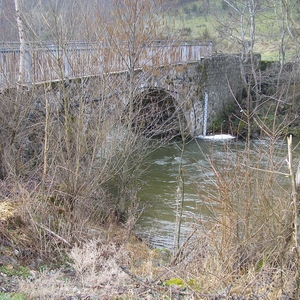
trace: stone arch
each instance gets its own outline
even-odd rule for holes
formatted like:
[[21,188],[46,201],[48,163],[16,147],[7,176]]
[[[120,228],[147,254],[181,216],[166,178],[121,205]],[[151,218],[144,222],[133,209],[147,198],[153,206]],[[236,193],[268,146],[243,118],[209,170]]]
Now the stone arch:
[[169,91],[163,88],[152,87],[146,88],[144,87],[142,91],[134,97],[133,110],[133,119],[132,126],[135,131],[138,131],[145,135],[156,137],[154,136],[172,137],[181,136],[182,132],[182,128],[186,128],[186,121],[182,107],[179,105],[177,100],[178,96],[177,94],[174,95]]

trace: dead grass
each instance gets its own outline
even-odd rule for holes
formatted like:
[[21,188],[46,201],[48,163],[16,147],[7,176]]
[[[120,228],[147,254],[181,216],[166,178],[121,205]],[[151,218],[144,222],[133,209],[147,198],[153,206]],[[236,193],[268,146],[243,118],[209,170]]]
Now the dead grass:
[[[287,172],[287,167],[284,161],[273,156],[268,151],[278,151],[278,143],[274,143],[272,147],[251,151],[252,159],[256,152],[260,159],[254,160],[256,165],[248,164],[247,157],[243,152],[233,160],[232,154],[228,152],[228,158],[222,166],[216,167],[213,155],[210,160],[215,176],[211,183],[213,192],[207,193],[207,204],[212,216],[212,222],[205,223],[195,218],[195,226],[200,228],[183,248],[171,265],[169,256],[157,249],[151,250],[112,217],[102,225],[96,223],[93,218],[84,219],[79,211],[68,211],[68,207],[62,205],[60,197],[54,197],[50,186],[42,194],[38,186],[18,183],[10,192],[1,203],[2,239],[7,245],[5,253],[9,253],[22,264],[36,270],[33,277],[20,280],[19,289],[30,299],[68,299],[68,297],[104,299],[244,299],[294,299],[297,294],[298,270],[297,257],[290,239],[291,233],[290,192],[289,188],[276,189],[281,173]],[[36,271],[41,264],[31,265],[40,257],[47,270],[41,272]],[[262,164],[272,166],[272,172],[263,172]],[[14,254],[16,249],[21,253],[26,253],[26,257]],[[235,204],[240,199],[247,199],[252,202],[245,201]]]
[[101,240],[91,240],[81,247],[77,246],[71,249],[69,256],[71,260],[72,271],[66,274],[58,269],[53,271],[50,270],[39,274],[33,281],[20,280],[20,290],[24,292],[30,299],[50,299],[48,298],[60,299],[68,297],[95,297],[98,299],[106,298],[111,300],[114,295],[118,295],[120,291],[124,290],[129,280],[129,276],[120,269],[119,264],[126,259],[126,251],[112,243],[103,244]]
[[77,277],[83,286],[88,287],[97,287],[109,285],[114,281],[114,284],[119,286],[123,282],[127,276],[119,267],[121,265],[128,265],[128,256],[127,251],[122,247],[124,246],[119,247],[115,244],[110,242],[104,243],[100,240],[91,240],[84,244],[82,247],[76,246],[71,249],[69,255]]
[[[99,224],[87,214],[86,206],[95,203],[82,201],[78,208],[70,210],[59,193],[54,189],[55,185],[46,185],[43,190],[36,184],[2,182],[2,193],[4,201],[0,202],[2,227],[1,238],[6,247],[1,249],[20,263],[36,270],[33,277],[20,280],[19,290],[26,294],[29,299],[60,299],[92,297],[99,299],[222,299],[294,299],[297,294],[298,270],[297,258],[290,238],[292,233],[291,218],[291,196],[289,187],[277,189],[281,176],[287,172],[286,162],[277,154],[279,144],[275,142],[263,148],[250,149],[250,156],[246,156],[248,149],[236,156],[229,152],[223,165],[217,167],[213,156],[209,157],[215,177],[210,183],[212,188],[207,195],[206,203],[211,213],[211,222],[205,223],[195,218],[195,227],[200,228],[183,248],[171,265],[169,256],[157,249],[151,250],[142,242],[128,232],[112,215],[107,223]],[[41,264],[46,266],[46,271],[37,272]],[[263,166],[270,166],[268,172],[263,172]]]
[[[184,250],[185,259],[177,263],[173,277],[183,278],[186,286],[193,291],[196,299],[294,299],[297,288],[297,270],[296,265],[276,265],[262,259],[259,264],[245,264],[243,268],[232,269],[232,263],[239,263],[229,253],[224,261],[224,255],[220,256],[216,249],[210,245],[202,242],[207,240],[208,234],[202,234],[197,237],[198,243],[194,244],[194,248]],[[291,250],[288,254],[290,263],[295,261],[295,253]]]
[[[297,270],[293,263],[295,254],[291,248],[287,253],[284,260],[276,264],[267,257],[273,253],[265,253],[261,261],[257,263],[246,263],[242,266],[235,268],[231,267],[237,263],[234,251],[226,254],[224,248],[221,256],[217,250],[214,238],[219,235],[221,227],[217,226],[205,233],[196,232],[193,241],[185,247],[176,263],[171,266],[161,250],[156,249],[152,250],[133,235],[129,240],[124,239],[127,231],[113,224],[104,228],[93,228],[93,234],[97,237],[78,244],[66,251],[69,256],[56,267],[48,268],[41,272],[34,271],[34,275],[27,279],[21,279],[19,283],[19,291],[25,294],[28,299],[80,299],[89,297],[93,299],[210,299],[294,299]],[[172,282],[180,279],[181,285],[166,285],[168,281]],[[23,232],[31,232],[25,226],[23,222]],[[227,298],[221,297],[223,293],[227,293]]]
[[16,208],[11,202],[7,201],[1,201],[0,204],[0,221],[3,222],[4,222],[13,217],[15,213],[16,209]]

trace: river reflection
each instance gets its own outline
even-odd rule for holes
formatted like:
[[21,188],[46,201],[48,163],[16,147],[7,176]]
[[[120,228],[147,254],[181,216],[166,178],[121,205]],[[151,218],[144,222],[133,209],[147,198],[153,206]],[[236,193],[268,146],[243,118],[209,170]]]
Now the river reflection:
[[[178,178],[181,160],[182,162],[183,176],[185,183],[184,206],[183,222],[181,232],[181,242],[192,232],[195,225],[195,219],[209,219],[209,214],[206,208],[204,194],[208,192],[214,192],[214,174],[208,160],[212,160],[215,166],[225,166],[229,169],[238,161],[240,164],[241,160],[237,160],[237,155],[244,151],[246,144],[242,141],[205,141],[200,139],[191,141],[184,146],[183,154],[181,159],[182,150],[182,143],[175,142],[160,148],[151,154],[150,161],[151,165],[143,178],[145,183],[142,187],[138,195],[142,203],[146,205],[145,211],[139,220],[136,227],[136,232],[141,235],[150,242],[153,246],[171,249],[174,241],[176,210],[176,191],[178,187]],[[268,164],[276,164],[278,170],[288,173],[285,161],[287,157],[287,147],[285,141],[277,141],[275,142],[264,140],[251,141],[251,149],[250,153],[256,160],[259,156],[260,166],[265,164],[264,168],[269,168]],[[270,147],[274,147],[274,155],[270,161],[264,150]],[[295,153],[299,153],[298,147],[298,146]]]

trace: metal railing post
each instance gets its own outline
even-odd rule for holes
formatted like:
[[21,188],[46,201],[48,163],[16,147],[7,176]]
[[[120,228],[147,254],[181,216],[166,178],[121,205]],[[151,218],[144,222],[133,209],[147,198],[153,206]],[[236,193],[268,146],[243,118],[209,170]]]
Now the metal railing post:
[[31,79],[32,67],[31,55],[30,51],[29,46],[27,43],[25,46],[24,69],[24,79],[25,83],[30,84],[32,83]]
[[65,78],[69,78],[70,76],[71,69],[69,59],[69,54],[70,52],[68,44],[67,43],[65,48],[64,55],[64,68]]

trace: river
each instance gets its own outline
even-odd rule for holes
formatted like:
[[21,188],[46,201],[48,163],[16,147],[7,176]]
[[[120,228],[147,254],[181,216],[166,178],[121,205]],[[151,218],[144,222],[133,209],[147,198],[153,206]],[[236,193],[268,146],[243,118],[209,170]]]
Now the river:
[[[217,167],[226,166],[229,168],[239,161],[238,156],[243,155],[246,145],[244,141],[209,141],[198,139],[185,144],[183,153],[181,150],[183,146],[181,142],[174,142],[160,148],[151,154],[149,168],[142,179],[144,183],[138,195],[145,208],[144,212],[138,221],[136,227],[136,232],[140,235],[155,247],[172,249],[174,241],[176,218],[176,206],[177,192],[179,181],[178,179],[181,162],[182,166],[184,183],[184,206],[181,231],[181,243],[190,234],[200,218],[209,221],[209,214],[207,209],[204,195],[210,192],[214,193],[214,183],[215,175],[208,160],[213,160],[213,164]],[[288,169],[285,161],[287,157],[287,145],[285,141],[256,140],[251,142],[251,148],[250,152],[254,160],[260,159],[259,167],[270,168],[270,162],[280,172],[288,173]],[[282,181],[284,185],[288,185],[286,177],[282,176]],[[272,147],[272,158],[270,159],[268,151]],[[295,151],[297,156],[300,152],[298,146]],[[295,146],[298,141],[294,140]]]

